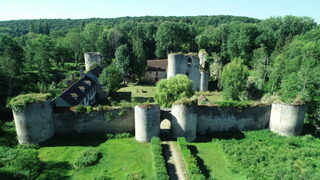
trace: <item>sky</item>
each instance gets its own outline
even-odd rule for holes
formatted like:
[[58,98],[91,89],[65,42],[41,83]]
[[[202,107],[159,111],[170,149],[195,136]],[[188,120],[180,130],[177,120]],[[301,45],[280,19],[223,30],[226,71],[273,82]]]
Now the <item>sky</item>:
[[159,1],[153,0],[0,0],[0,20],[35,19],[55,19],[60,18],[64,19],[69,18],[73,19],[92,18],[96,17],[101,18],[107,18],[129,16],[187,16],[210,15],[228,15],[245,16],[263,19],[270,17],[290,15],[303,16],[308,16],[314,19],[319,25],[320,21],[320,0],[157,0]]

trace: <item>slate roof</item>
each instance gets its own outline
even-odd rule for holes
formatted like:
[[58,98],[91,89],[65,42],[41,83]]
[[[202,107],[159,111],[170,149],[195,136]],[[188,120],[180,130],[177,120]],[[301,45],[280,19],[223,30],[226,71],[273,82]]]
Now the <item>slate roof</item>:
[[98,77],[101,73],[102,69],[101,68],[97,66],[89,71],[82,77],[68,88],[58,97],[62,98],[65,101],[71,106],[74,106],[79,104],[86,96],[91,90],[93,88],[97,85],[96,84],[93,79],[91,79],[88,75],[87,77],[87,73],[91,72]]
[[160,59],[158,60],[147,60],[147,71],[166,71],[168,64],[168,60],[166,59]]

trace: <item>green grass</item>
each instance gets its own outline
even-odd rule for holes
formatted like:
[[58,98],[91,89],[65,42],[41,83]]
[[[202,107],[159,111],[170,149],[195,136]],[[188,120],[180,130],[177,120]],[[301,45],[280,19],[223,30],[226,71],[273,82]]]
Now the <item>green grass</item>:
[[[152,161],[150,144],[139,143],[134,140],[134,138],[126,138],[122,139],[111,139],[94,147],[82,146],[68,146],[48,147],[44,147],[38,150],[40,159],[47,164],[46,168],[41,177],[51,177],[55,176],[63,178],[78,179],[93,179],[101,176],[105,176],[114,179],[126,179],[127,176],[131,175],[142,176],[146,179],[153,179],[152,174]],[[73,165],[76,160],[87,148],[92,148],[101,153],[101,158],[98,163],[92,166],[79,169],[74,169]]]
[[221,92],[216,91],[212,92],[206,91],[208,92],[196,92],[197,97],[198,96],[203,95],[209,100],[211,104],[216,104],[220,102],[224,101],[224,99]]
[[126,87],[124,87],[118,90],[117,92],[130,92],[132,93],[132,97],[139,97],[148,98],[152,98],[154,97],[155,87],[156,86],[145,85],[141,86],[141,85],[130,84]]
[[191,145],[196,147],[196,154],[203,162],[202,168],[207,170],[211,176],[217,179],[270,179],[317,179],[320,175],[320,139],[309,135],[294,137],[283,137],[274,134],[268,130],[262,130],[258,131],[254,131],[244,132],[238,139],[228,139],[231,137],[229,132],[228,138],[224,139],[222,135],[218,138],[214,138],[212,142],[191,143]]

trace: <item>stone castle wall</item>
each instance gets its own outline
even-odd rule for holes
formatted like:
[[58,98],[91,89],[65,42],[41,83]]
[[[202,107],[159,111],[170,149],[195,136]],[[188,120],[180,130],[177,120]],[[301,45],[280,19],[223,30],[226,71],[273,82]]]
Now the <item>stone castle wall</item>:
[[202,135],[209,132],[220,131],[235,131],[254,130],[263,129],[267,128],[270,120],[271,104],[266,106],[247,107],[242,109],[236,108],[227,107],[207,106],[198,106],[197,111],[198,116],[197,129],[197,133]]
[[62,113],[53,113],[53,120],[56,134],[79,133],[112,133],[129,132],[134,133],[134,112],[132,108],[126,108],[124,109],[114,109],[106,111],[101,111],[97,112],[93,111],[88,113],[76,113],[72,112]]

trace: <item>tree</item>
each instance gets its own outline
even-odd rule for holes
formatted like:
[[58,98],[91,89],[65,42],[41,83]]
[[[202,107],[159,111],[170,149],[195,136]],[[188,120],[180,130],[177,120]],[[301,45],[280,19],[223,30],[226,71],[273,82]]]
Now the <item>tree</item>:
[[122,45],[118,47],[115,53],[115,60],[116,64],[119,68],[121,71],[123,75],[122,77],[128,77],[130,75],[131,69],[132,66],[135,66],[137,66],[131,63],[132,59],[131,51],[130,50],[127,45]]
[[66,35],[65,39],[66,47],[72,50],[73,52],[73,57],[75,61],[77,67],[79,60],[83,60],[83,56],[84,50],[83,52],[84,46],[83,48],[84,40],[84,39],[80,32],[70,32]]
[[117,90],[121,87],[122,77],[122,73],[119,67],[114,63],[111,64],[105,68],[103,70],[99,78],[99,82],[103,87],[103,88],[107,94],[109,94],[116,91]]
[[2,83],[5,83],[5,88],[0,90],[3,93],[7,96],[12,96],[14,90],[17,84],[16,84],[21,74],[22,69],[23,57],[23,50],[13,38],[7,35],[0,35],[0,74],[2,74],[3,79]]
[[48,36],[44,35],[42,35],[32,40],[28,43],[27,48],[27,55],[29,67],[33,70],[37,70],[39,73],[39,77],[41,81],[46,82],[44,81],[49,81],[48,77],[49,71],[51,67],[51,62],[54,56],[54,52],[55,44],[53,40],[53,39]]
[[103,31],[103,27],[100,23],[94,22],[95,23],[90,23],[85,26],[83,33],[84,37],[86,41],[86,46],[85,46],[87,51],[91,51],[93,52],[97,51],[97,42],[98,38],[102,32]]
[[166,56],[168,53],[173,52],[185,51],[189,52],[192,51],[195,44],[195,38],[196,36],[195,31],[192,26],[189,25],[184,23],[169,22],[165,22],[161,24],[160,24],[157,31],[155,39],[156,39],[156,54],[158,58],[162,58]]
[[237,100],[241,100],[241,95],[245,92],[247,79],[249,74],[248,67],[242,64],[242,59],[237,58],[235,59],[234,59],[223,68],[222,75],[222,86],[223,88],[222,93],[225,99]]
[[182,98],[188,98],[194,95],[194,92],[192,88],[192,82],[187,76],[183,75],[177,75],[168,79],[163,79],[158,82],[156,86],[155,97],[155,101],[163,107],[171,107],[174,102]]

